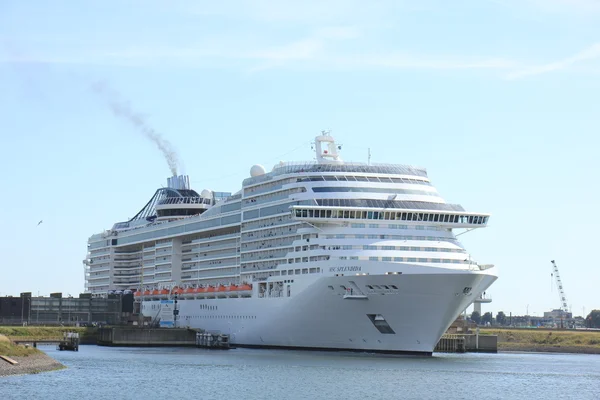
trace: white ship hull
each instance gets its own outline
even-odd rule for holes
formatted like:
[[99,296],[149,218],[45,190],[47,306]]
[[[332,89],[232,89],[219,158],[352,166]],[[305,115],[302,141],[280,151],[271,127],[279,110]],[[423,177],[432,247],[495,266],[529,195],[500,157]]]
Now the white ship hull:
[[86,287],[93,294],[106,294],[114,290],[133,291],[135,298],[142,301],[141,312],[155,323],[159,317],[161,326],[185,326],[228,334],[233,345],[248,346],[423,353],[431,353],[439,339],[459,314],[496,280],[493,265],[477,263],[457,239],[454,229],[465,229],[461,234],[487,226],[490,214],[466,211],[461,205],[446,203],[430,181],[426,169],[396,164],[345,163],[338,152],[341,148],[327,132],[322,132],[314,142],[316,162],[280,162],[269,172],[258,164],[252,167],[240,190],[234,194],[203,189],[199,194],[190,188],[188,176],[173,176],[168,179],[168,187],[159,188],[144,207],[130,220],[114,224],[112,229],[90,237],[85,265]]
[[[207,331],[229,334],[231,343],[238,346],[266,347],[430,354],[443,334],[460,313],[497,279],[493,270],[474,272],[412,266],[411,269],[421,270],[422,273],[405,273],[397,275],[323,276],[306,285],[302,291],[288,298],[264,298],[190,299],[178,301],[179,316],[177,326],[203,329]],[[381,316],[394,333],[382,333],[371,320],[375,316]],[[350,281],[354,282],[364,295],[336,289],[341,285],[348,286]],[[397,289],[363,291],[368,285],[394,285]],[[152,303],[157,309],[159,302],[145,302],[147,308]],[[152,312],[146,312],[146,316],[152,316]],[[472,289],[465,294],[465,288]]]

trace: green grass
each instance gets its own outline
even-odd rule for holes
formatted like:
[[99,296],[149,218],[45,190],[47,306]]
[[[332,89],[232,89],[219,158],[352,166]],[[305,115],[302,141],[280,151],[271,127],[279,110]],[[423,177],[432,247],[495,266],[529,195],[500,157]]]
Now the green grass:
[[498,336],[498,344],[500,348],[505,347],[532,347],[536,348],[541,347],[575,347],[600,349],[600,332],[588,331],[552,330],[554,331],[540,330],[498,329],[481,329],[481,334],[490,334]]
[[30,326],[26,327],[0,326],[0,335],[4,335],[12,339],[39,339],[37,340],[63,338],[63,332],[78,332],[82,339],[90,335],[94,335],[96,331],[96,328],[56,327],[44,327]]

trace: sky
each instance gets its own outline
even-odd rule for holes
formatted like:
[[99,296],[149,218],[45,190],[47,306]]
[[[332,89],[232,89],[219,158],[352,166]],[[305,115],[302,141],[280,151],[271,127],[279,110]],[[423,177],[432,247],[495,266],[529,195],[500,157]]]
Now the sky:
[[344,160],[366,162],[369,147],[374,162],[425,166],[433,183],[447,202],[460,204],[470,211],[492,213],[488,227],[459,236],[476,261],[497,265],[500,277],[487,292],[494,300],[483,311],[538,315],[560,306],[556,286],[552,284],[550,260],[556,260],[571,310],[576,316],[600,308],[595,212],[599,202],[600,0],[423,0],[418,2],[397,0],[211,1],[126,0],[29,2],[0,0],[0,133],[3,228],[0,232],[0,296],[29,291],[43,295],[58,291],[75,296],[84,290],[83,263],[88,237],[136,214],[171,173],[162,151],[141,130],[163,141],[163,150],[177,158],[178,172],[189,174],[194,189],[237,192],[253,163],[271,168],[277,161],[311,160],[310,142],[325,128],[342,144]]

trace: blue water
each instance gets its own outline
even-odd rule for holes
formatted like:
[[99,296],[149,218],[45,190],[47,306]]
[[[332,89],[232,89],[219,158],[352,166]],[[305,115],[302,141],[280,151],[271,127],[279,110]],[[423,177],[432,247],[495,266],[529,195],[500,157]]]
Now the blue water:
[[346,400],[385,399],[600,399],[600,355],[578,355],[515,353],[493,354],[443,354],[428,358],[373,355],[369,354],[236,349],[226,351],[185,348],[112,348],[82,345],[79,352],[60,352],[49,346],[40,348],[67,366],[67,370],[31,375],[0,378],[0,399],[237,399],[342,399]]

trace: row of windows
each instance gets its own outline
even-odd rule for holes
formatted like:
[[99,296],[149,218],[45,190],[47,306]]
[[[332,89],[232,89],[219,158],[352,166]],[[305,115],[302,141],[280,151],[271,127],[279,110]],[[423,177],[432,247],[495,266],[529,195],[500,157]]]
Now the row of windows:
[[301,187],[294,188],[272,192],[267,194],[245,199],[243,204],[250,206],[261,204],[287,198],[292,194],[306,192],[306,188]]
[[405,183],[427,185],[431,186],[430,182],[422,180],[407,178],[402,178],[379,176],[371,176],[367,177],[361,176],[353,176],[349,175],[339,176],[325,176],[321,175],[321,176],[302,178],[298,179],[298,182],[319,181],[341,181],[343,182],[348,181],[352,182],[356,181],[363,182],[386,183]]
[[367,235],[363,234],[349,235],[337,234],[335,235],[324,235],[325,239],[354,239],[352,238],[361,239],[380,239],[403,240],[416,240],[439,241],[444,241],[452,243],[459,243],[455,238],[448,237],[428,236],[399,235],[384,235],[386,234],[378,235]]
[[404,246],[378,246],[370,245],[356,246],[344,245],[341,249],[348,250],[353,250],[357,249],[368,250],[384,250],[407,251],[415,251],[438,252],[464,253],[464,250],[460,249],[455,249],[432,247],[426,247]]
[[447,259],[435,258],[426,258],[404,257],[381,257],[373,256],[369,257],[349,256],[342,256],[338,258],[341,260],[354,260],[371,261],[394,262],[410,262],[433,263],[448,263],[459,264],[468,263],[468,260]]
[[326,192],[350,192],[373,193],[381,193],[388,194],[392,193],[399,194],[406,194],[423,195],[440,197],[438,193],[433,191],[418,190],[410,189],[396,189],[364,187],[313,187],[312,190],[317,193]]
[[112,245],[120,245],[137,242],[145,241],[160,237],[169,236],[180,235],[214,227],[223,225],[227,225],[240,222],[240,214],[236,214],[230,216],[211,219],[175,226],[159,229],[154,231],[142,232],[122,237],[118,239],[113,239]]
[[376,229],[380,228],[395,229],[411,229],[418,230],[439,231],[444,231],[447,229],[438,226],[430,225],[410,225],[412,226],[407,225],[389,224],[375,224],[354,223],[350,224],[351,228],[365,228]]
[[327,172],[352,172],[378,174],[387,174],[408,175],[428,177],[425,169],[410,166],[395,164],[388,164],[370,165],[358,163],[330,164],[322,164],[314,162],[308,162],[306,163],[292,163],[275,166],[272,173],[274,175],[292,173],[299,173],[316,172],[320,173]]
[[[288,215],[282,215],[282,216],[263,219],[250,222],[246,222],[242,224],[242,229],[246,230],[269,227],[290,223],[291,217],[288,213]],[[288,227],[289,231],[293,231],[291,227]],[[285,212],[289,212],[288,208]],[[250,233],[247,234],[250,235]]]
[[317,206],[338,207],[385,208],[394,209],[406,209],[429,210],[436,210],[461,212],[466,211],[459,205],[420,201],[396,200],[359,199],[316,199]]
[[240,315],[227,316],[223,315],[203,315],[199,316],[187,316],[184,318],[185,320],[198,319],[256,319],[256,316]]
[[213,206],[203,213],[203,216],[208,217],[212,215],[223,214],[225,214],[234,211],[239,211],[241,208],[241,202],[234,202],[236,203],[224,204],[218,204]]
[[[297,178],[289,178],[285,179],[267,183],[248,188],[244,188],[244,195],[247,196],[258,194],[266,192],[273,191],[280,189],[284,184],[295,183],[297,180]],[[244,186],[246,186],[246,182],[244,180]]]
[[157,217],[178,217],[193,216],[202,213],[203,209],[194,209],[185,208],[181,209],[169,209],[157,210]]
[[[282,227],[276,228],[271,228],[267,230],[263,230],[259,231],[243,233],[242,236],[242,240],[246,242],[259,240],[263,238],[269,238],[279,236],[291,235],[295,233],[295,229],[290,226],[286,226]],[[291,216],[286,216],[286,221],[291,220]],[[246,223],[245,228],[249,229],[247,225]]]
[[[392,289],[393,290],[398,290],[398,287],[395,285],[366,285],[366,288],[370,290],[375,290],[375,289],[379,290],[383,289],[388,290]],[[349,288],[344,285],[340,285],[340,288],[345,292],[353,290],[351,289],[353,288]],[[332,290],[335,290],[334,286],[330,285],[327,287]]]
[[318,218],[367,219],[390,220],[415,221],[424,222],[456,223],[463,224],[483,224],[487,223],[488,216],[460,215],[424,213],[409,212],[371,211],[341,210],[321,209],[302,209],[294,208],[295,216],[299,218]]

